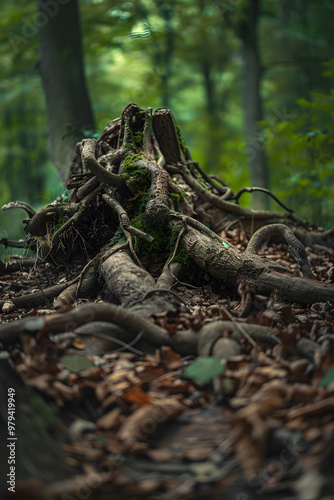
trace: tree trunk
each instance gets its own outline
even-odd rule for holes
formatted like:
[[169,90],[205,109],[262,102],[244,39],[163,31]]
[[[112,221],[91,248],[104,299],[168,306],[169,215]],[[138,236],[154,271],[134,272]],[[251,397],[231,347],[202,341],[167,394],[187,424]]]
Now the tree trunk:
[[157,56],[158,63],[161,67],[161,71],[162,103],[163,107],[170,108],[170,100],[171,94],[170,81],[172,74],[172,61],[174,50],[174,31],[172,21],[173,21],[174,7],[174,2],[171,1],[167,3],[161,0],[155,0],[162,19],[164,20],[165,36],[163,43],[163,49],[155,55]]
[[[246,18],[240,25],[238,30],[238,34],[242,44],[242,54],[244,65],[244,78],[245,80],[243,92],[244,125],[245,137],[245,153],[249,164],[251,181],[252,185],[258,187],[269,188],[269,176],[264,143],[260,127],[256,124],[263,119],[260,89],[261,77],[261,67],[257,33],[258,29],[260,0],[249,0],[244,11]],[[253,208],[260,209],[268,209],[268,197],[258,192],[253,199]]]
[[75,145],[83,136],[83,130],[92,130],[94,126],[94,120],[84,74],[78,6],[77,0],[72,0],[63,4],[59,4],[55,2],[51,5],[47,0],[38,0],[38,7],[39,17],[47,20],[40,29],[39,43],[40,57],[39,65],[46,102],[51,158],[63,182],[67,181],[69,168],[73,155]]

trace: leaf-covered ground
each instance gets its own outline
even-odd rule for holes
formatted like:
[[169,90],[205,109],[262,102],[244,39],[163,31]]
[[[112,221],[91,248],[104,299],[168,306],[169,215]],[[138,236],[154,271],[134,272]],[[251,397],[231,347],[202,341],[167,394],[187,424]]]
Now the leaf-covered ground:
[[[49,429],[52,437],[57,426],[57,439],[64,453],[64,461],[72,469],[68,478],[46,486],[41,478],[17,480],[16,498],[168,499],[221,498],[244,500],[255,498],[272,499],[277,498],[311,500],[334,498],[333,464],[334,456],[334,310],[330,303],[317,303],[308,308],[286,303],[273,292],[269,300],[240,283],[238,291],[228,289],[203,273],[197,277],[196,287],[188,287],[186,283],[173,287],[185,304],[179,311],[150,318],[173,335],[176,331],[191,328],[197,331],[204,323],[221,319],[236,322],[240,331],[236,338],[242,350],[222,362],[214,358],[195,361],[193,356],[180,357],[168,347],[144,352],[136,348],[137,338],[131,344],[107,349],[110,341],[102,332],[94,337],[82,335],[77,338],[66,334],[50,339],[42,330],[36,338],[25,336],[8,354],[25,381],[39,392],[51,407],[55,417]],[[55,285],[55,278],[70,281],[79,271],[74,268],[54,271],[51,265],[43,264],[39,271],[18,271],[0,276],[2,299]],[[313,273],[319,280],[331,282],[334,260],[333,253],[307,248]],[[287,245],[268,242],[259,253],[298,272],[297,265],[289,255]],[[51,303],[37,310],[17,311],[3,310],[1,318],[4,323],[26,315],[47,314],[54,311]],[[251,338],[243,333],[242,326],[245,322],[271,327],[268,335]],[[242,250],[246,245],[246,236],[238,229],[221,235]],[[226,327],[221,333],[222,338],[234,335]]]

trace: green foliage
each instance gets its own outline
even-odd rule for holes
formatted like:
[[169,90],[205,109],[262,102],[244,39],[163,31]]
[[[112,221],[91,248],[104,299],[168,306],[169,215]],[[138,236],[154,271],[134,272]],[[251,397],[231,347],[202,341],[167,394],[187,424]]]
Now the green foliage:
[[87,368],[93,367],[93,363],[86,357],[81,355],[65,355],[61,357],[60,361],[63,365],[66,368],[71,371],[75,373],[78,373],[83,370]]
[[[302,217],[328,227],[332,226],[332,215],[334,208],[334,201],[331,187],[334,182],[334,127],[332,119],[334,108],[334,92],[332,89],[328,94],[322,93],[312,93],[310,100],[298,99],[299,112],[288,121],[278,123],[271,125],[267,123],[266,134],[267,149],[272,159],[273,173],[273,180],[276,187],[278,196],[286,199],[286,203],[296,210],[298,217]],[[327,76],[334,74],[333,62],[327,63],[327,67],[332,69],[326,71]]]
[[[38,42],[38,29],[34,24],[34,17],[36,13],[36,8],[35,4],[27,0],[23,0],[18,4],[14,5],[6,1],[2,3],[0,46],[0,131],[1,135],[0,158],[0,206],[11,200],[20,199],[29,203],[37,209],[44,205],[52,200],[52,192],[60,183],[56,172],[49,159],[49,154],[47,148],[47,130],[44,99],[37,66]],[[22,210],[11,210],[4,213],[0,212],[0,236],[6,236],[12,239],[24,238],[22,219],[26,217]]]
[[331,390],[334,388],[334,366],[331,366],[326,373],[319,382],[318,385],[320,387],[325,387]]
[[198,359],[186,367],[185,372],[186,375],[202,384],[206,383],[218,376],[222,374],[226,370],[226,366],[225,362],[220,359],[216,357],[211,356],[207,356]]

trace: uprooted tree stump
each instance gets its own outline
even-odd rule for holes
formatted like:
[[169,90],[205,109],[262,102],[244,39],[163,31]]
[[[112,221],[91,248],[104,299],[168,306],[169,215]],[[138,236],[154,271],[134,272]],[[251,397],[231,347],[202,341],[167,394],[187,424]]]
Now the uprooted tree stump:
[[[224,284],[236,287],[240,281],[260,294],[269,295],[274,291],[287,300],[305,304],[320,301],[334,301],[334,287],[315,280],[308,264],[305,249],[300,240],[317,238],[321,241],[332,236],[332,232],[309,235],[287,208],[270,193],[280,205],[286,209],[285,213],[249,210],[237,204],[240,194],[252,188],[243,188],[235,195],[218,176],[208,176],[191,157],[169,109],[159,109],[152,115],[151,108],[144,110],[132,103],[124,111],[121,118],[111,121],[99,139],[84,139],[77,147],[67,188],[73,190],[69,202],[64,203],[57,201],[36,212],[24,203],[12,202],[2,208],[20,207],[25,209],[29,217],[25,222],[26,241],[23,245],[34,249],[36,262],[45,259],[55,262],[80,256],[86,265],[81,274],[70,286],[61,285],[37,294],[12,300],[15,307],[36,306],[42,299],[57,296],[56,307],[74,302],[80,296],[93,296],[98,287],[98,280],[102,278],[107,300],[144,316],[175,307],[179,300],[170,290],[190,262]],[[257,255],[262,243],[273,234],[285,238],[303,276],[295,275],[285,267]],[[244,253],[218,236],[223,228],[234,223],[240,223],[251,238]],[[294,225],[298,240],[290,228],[282,221]],[[261,228],[251,236],[251,228]]]
[[[153,352],[152,346],[168,346],[182,355],[198,354],[226,359],[233,358],[231,363],[237,364],[242,343],[249,345],[254,357],[269,359],[258,345],[280,348],[284,335],[294,339],[296,350],[304,358],[298,368],[302,381],[307,363],[321,347],[315,342],[298,334],[298,329],[276,331],[270,326],[243,321],[248,315],[255,296],[269,296],[274,292],[285,301],[306,305],[318,302],[334,302],[334,286],[315,279],[309,265],[304,245],[322,249],[333,247],[333,232],[308,231],[276,197],[267,192],[284,209],[284,213],[249,210],[238,204],[240,195],[258,188],[241,188],[235,195],[220,177],[207,175],[191,157],[169,109],[159,109],[152,115],[151,109],[142,110],[133,103],[124,110],[121,117],[110,122],[99,139],[85,139],[77,145],[67,187],[72,192],[68,201],[58,199],[37,212],[23,202],[10,202],[2,209],[21,208],[27,212],[28,218],[24,220],[26,236],[24,243],[1,239],[2,245],[31,248],[35,258],[24,257],[19,263],[0,261],[0,273],[12,273],[20,266],[32,267],[46,261],[53,265],[80,263],[81,271],[74,279],[31,294],[2,299],[0,303],[3,314],[18,309],[36,308],[54,299],[54,313],[38,316],[30,316],[0,325],[0,342],[4,348],[12,349],[23,334],[60,345],[64,339],[97,334],[108,341],[99,352],[116,349],[121,345],[128,348],[134,343],[144,352]],[[242,298],[238,318],[222,305],[219,318],[183,328],[167,328],[156,319],[167,313],[177,317],[185,313],[186,307],[181,297],[173,290],[173,286],[186,283],[192,287],[200,273],[205,273],[224,290],[232,294],[238,291]],[[270,237],[284,239],[299,268],[298,274],[257,254],[263,243]],[[240,226],[249,241],[245,251],[241,251],[221,236],[232,225]],[[138,436],[131,436],[132,422],[123,426],[120,438],[132,450]],[[182,411],[178,402],[168,400],[166,420]],[[72,393],[72,389],[60,382],[52,387],[52,395]],[[277,409],[284,408],[284,397],[292,399],[291,390],[279,398]],[[274,383],[263,389],[264,395],[278,390]],[[79,298],[91,299],[89,303],[73,307]],[[58,450],[51,451],[50,462],[58,461]],[[261,400],[254,405],[262,418]],[[248,421],[242,409],[238,413],[248,426]],[[36,353],[36,359],[47,355],[43,350]],[[229,389],[222,387],[222,394],[230,394]],[[35,380],[38,388],[43,383]]]

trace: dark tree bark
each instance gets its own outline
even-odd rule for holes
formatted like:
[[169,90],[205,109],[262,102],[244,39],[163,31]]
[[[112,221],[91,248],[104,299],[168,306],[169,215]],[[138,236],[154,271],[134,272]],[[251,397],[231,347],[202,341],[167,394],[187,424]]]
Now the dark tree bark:
[[205,95],[208,126],[208,130],[207,134],[209,138],[208,147],[206,148],[205,155],[209,168],[210,172],[216,172],[220,164],[220,156],[222,148],[222,139],[219,132],[221,123],[219,106],[218,104],[216,84],[214,78],[214,68],[207,54],[208,46],[206,39],[206,33],[201,33],[203,45],[199,63],[203,81],[203,87]]
[[[244,82],[243,97],[244,125],[246,148],[246,155],[250,169],[251,185],[269,189],[269,175],[267,162],[261,130],[257,123],[263,119],[260,89],[261,79],[261,66],[257,31],[258,33],[260,0],[249,0],[244,10],[245,20],[239,25],[237,33],[242,43],[242,54],[244,65]],[[257,209],[264,209],[268,208],[268,198],[260,193],[254,197],[253,207]]]
[[94,120],[84,74],[78,6],[77,0],[72,0],[63,4],[53,3],[51,7],[49,2],[44,0],[38,0],[38,8],[41,18],[47,17],[47,22],[40,28],[39,39],[40,58],[39,65],[46,102],[49,133],[51,158],[60,175],[61,179],[65,183],[68,176],[68,169],[72,159],[73,151],[76,142],[82,138],[84,129],[90,130],[94,128]]

